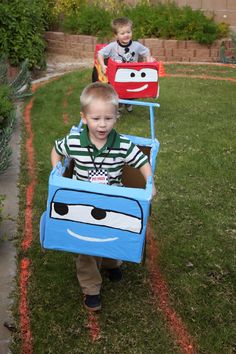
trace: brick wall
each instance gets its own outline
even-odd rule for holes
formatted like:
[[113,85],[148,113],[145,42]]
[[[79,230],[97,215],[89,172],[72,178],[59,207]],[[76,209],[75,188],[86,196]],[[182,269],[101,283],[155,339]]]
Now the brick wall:
[[[209,46],[199,44],[193,41],[188,41],[166,40],[154,38],[148,39],[140,39],[141,44],[142,43],[150,49],[152,54],[157,60],[162,61],[206,62],[219,62],[219,51],[222,40],[218,40]],[[45,36],[47,43],[47,53],[52,54],[69,55],[78,59],[92,59],[94,56],[94,52],[95,46],[98,41],[96,37],[84,35],[71,35],[60,32],[46,32]],[[230,56],[232,55],[231,44],[231,40],[226,38],[225,43],[227,50],[225,54]]]
[[95,45],[97,42],[97,38],[92,36],[82,35],[74,35],[66,34],[62,32],[49,32],[51,31],[45,33],[45,38],[47,42],[47,53],[66,55],[74,56],[76,58],[93,58]]

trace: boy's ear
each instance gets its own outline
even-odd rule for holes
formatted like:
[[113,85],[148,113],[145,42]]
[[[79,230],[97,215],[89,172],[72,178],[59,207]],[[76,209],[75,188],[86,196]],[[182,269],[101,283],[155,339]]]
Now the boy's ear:
[[87,124],[87,120],[85,115],[84,112],[80,112],[80,115],[83,123],[86,124]]

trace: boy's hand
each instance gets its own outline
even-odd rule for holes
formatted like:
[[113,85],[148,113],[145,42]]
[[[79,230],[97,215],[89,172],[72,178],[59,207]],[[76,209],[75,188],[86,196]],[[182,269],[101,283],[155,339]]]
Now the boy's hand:
[[102,67],[102,71],[105,75],[106,74],[107,68],[106,64],[105,66],[104,64]]
[[153,181],[152,190],[152,198],[156,197],[157,193],[157,191],[154,183]]
[[63,156],[60,156],[56,151],[54,146],[51,152],[51,163],[53,168],[55,168],[59,161],[61,161],[62,157]]
[[153,57],[151,56],[147,58],[147,62],[154,62],[157,60]]
[[[149,162],[145,163],[144,165],[140,167],[140,171],[143,176],[145,180],[146,182],[148,178],[150,176],[152,176],[151,166],[150,166]],[[156,189],[154,181],[154,177],[153,175],[152,190],[152,197],[155,197],[157,192]]]

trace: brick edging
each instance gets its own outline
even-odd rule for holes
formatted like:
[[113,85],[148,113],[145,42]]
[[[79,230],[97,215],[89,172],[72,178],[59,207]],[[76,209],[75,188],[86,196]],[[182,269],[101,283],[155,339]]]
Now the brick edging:
[[[232,41],[228,38],[216,41],[211,45],[202,45],[194,41],[180,40],[167,40],[155,38],[147,38],[138,40],[150,49],[152,54],[158,61],[199,62],[220,62],[220,47],[223,40],[226,48],[225,56],[232,56]],[[80,59],[92,59],[94,56],[95,45],[99,42],[97,37],[85,35],[73,35],[60,32],[55,32],[49,31],[45,33],[45,37],[47,44],[47,52],[52,54],[67,55]]]

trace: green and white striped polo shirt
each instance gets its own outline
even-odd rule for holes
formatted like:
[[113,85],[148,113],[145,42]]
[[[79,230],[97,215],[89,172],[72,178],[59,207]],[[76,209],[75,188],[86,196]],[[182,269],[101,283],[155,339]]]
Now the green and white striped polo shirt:
[[148,158],[137,146],[124,136],[119,134],[113,129],[108,136],[107,143],[99,150],[91,142],[88,135],[87,125],[81,133],[71,133],[62,139],[55,140],[55,148],[57,153],[65,157],[74,159],[75,165],[74,164],[73,178],[84,181],[88,181],[88,171],[94,169],[95,169],[94,164],[91,158],[90,153],[91,153],[97,167],[102,161],[102,165],[100,168],[108,170],[110,184],[117,185],[121,185],[122,169],[125,164],[129,165],[135,168],[139,168],[148,162]]

